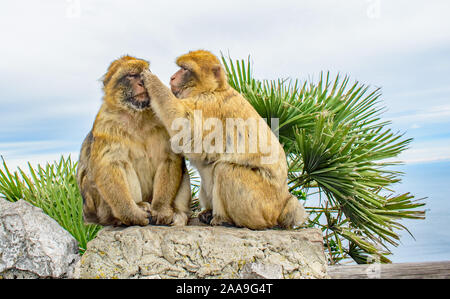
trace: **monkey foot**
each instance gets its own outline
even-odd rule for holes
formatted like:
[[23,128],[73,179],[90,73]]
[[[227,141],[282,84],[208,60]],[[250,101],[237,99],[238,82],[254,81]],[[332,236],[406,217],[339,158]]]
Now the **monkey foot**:
[[149,225],[158,226],[169,226],[169,224],[161,223],[162,222],[158,221],[158,218],[159,217],[150,215],[148,216],[149,224]]
[[233,224],[226,221],[221,218],[216,216],[215,218],[214,216],[210,223],[211,226],[215,226],[232,227],[236,227]]
[[157,218],[150,215],[148,217],[149,220],[149,224],[152,225],[156,225],[157,222]]
[[222,222],[221,221],[220,226],[232,228],[238,227],[233,224],[228,222]]
[[210,225],[213,218],[213,215],[212,210],[206,210],[199,213],[198,218],[200,221],[201,222]]

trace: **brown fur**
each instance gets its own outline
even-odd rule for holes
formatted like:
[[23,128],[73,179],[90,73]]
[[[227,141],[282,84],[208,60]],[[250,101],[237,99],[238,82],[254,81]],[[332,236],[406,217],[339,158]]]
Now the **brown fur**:
[[[300,225],[306,220],[307,215],[303,207],[294,196],[289,193],[287,183],[287,168],[284,150],[266,123],[259,130],[259,134],[265,134],[273,151],[265,153],[258,148],[258,152],[250,153],[247,141],[245,153],[208,153],[203,150],[201,153],[184,152],[185,156],[198,168],[202,181],[200,193],[200,201],[204,211],[205,219],[212,212],[211,225],[232,224],[253,229],[262,229],[278,226],[289,228]],[[206,118],[218,118],[226,129],[226,119],[262,119],[247,101],[227,83],[226,75],[217,57],[206,51],[195,51],[179,57],[176,62],[182,69],[171,78],[172,89],[177,91],[178,100],[172,93],[156,76],[147,71],[142,72],[145,86],[152,100],[151,105],[156,114],[161,120],[172,137],[178,133],[170,127],[176,118],[188,118],[192,124],[195,111],[201,110],[204,124]],[[262,158],[267,157],[276,152],[278,153],[273,163],[262,163]],[[237,138],[233,132],[225,131],[224,144],[230,141],[232,137]],[[245,133],[244,138],[248,141],[251,136]],[[203,140],[209,132],[203,132]],[[190,78],[190,82],[185,82],[185,78]]]
[[104,225],[148,225],[150,216],[159,224],[186,225],[188,218],[191,195],[189,178],[183,158],[171,151],[168,133],[149,107],[149,98],[143,86],[140,73],[149,67],[149,63],[126,55],[112,63],[103,79],[104,87],[104,100],[91,131],[83,142],[77,172],[77,178],[83,199],[83,211],[86,222]]

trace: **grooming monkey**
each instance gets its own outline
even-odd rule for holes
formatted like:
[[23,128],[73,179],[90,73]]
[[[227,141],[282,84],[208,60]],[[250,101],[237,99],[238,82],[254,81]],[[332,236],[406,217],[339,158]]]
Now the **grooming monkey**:
[[187,224],[191,196],[190,181],[183,157],[172,152],[167,131],[155,115],[150,106],[150,99],[145,89],[140,75],[143,70],[149,68],[149,62],[125,55],[111,64],[103,79],[104,99],[91,131],[83,142],[77,172],[77,179],[83,199],[83,214],[86,222],[104,225],[148,225],[151,220],[157,224],[181,226]]
[[[307,214],[297,198],[289,193],[287,183],[287,166],[284,150],[275,136],[253,107],[239,93],[229,86],[225,72],[219,60],[210,52],[199,50],[180,56],[176,62],[181,69],[171,77],[171,90],[164,86],[158,78],[147,70],[142,73],[145,86],[151,99],[151,106],[168,131],[172,139],[178,135],[176,121],[187,118],[192,137],[188,141],[191,147],[183,147],[183,153],[198,170],[201,178],[200,201],[203,211],[199,216],[201,221],[214,225],[232,225],[254,229],[263,229],[278,226],[285,228],[290,228],[304,224]],[[218,120],[221,128],[226,129],[222,137],[214,140],[213,146],[221,145],[226,151],[208,151],[203,148],[199,152],[192,149],[199,145],[195,138],[196,134],[202,136],[201,143],[210,138],[212,127],[207,125],[210,119]],[[235,128],[228,127],[226,122],[231,119],[247,121],[254,120],[264,124],[257,127],[257,134],[250,134],[250,130],[244,130],[237,134]],[[249,150],[253,141],[267,140],[269,144],[254,151]],[[245,141],[244,152],[235,151],[238,140]],[[197,130],[199,124],[194,121],[196,117],[201,117],[199,125],[211,129],[206,131]]]

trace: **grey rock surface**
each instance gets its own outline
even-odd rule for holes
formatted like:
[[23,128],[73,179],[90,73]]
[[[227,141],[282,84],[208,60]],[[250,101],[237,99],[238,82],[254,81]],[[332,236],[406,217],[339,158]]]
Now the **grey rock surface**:
[[256,263],[249,263],[244,266],[240,272],[240,278],[245,279],[283,279],[283,269],[281,265],[268,264]]
[[219,227],[190,226],[182,227],[168,227],[149,226],[145,227],[114,228],[110,227],[102,229],[95,239],[88,243],[87,250],[79,263],[75,278],[221,278],[328,278],[321,231],[317,229],[307,229],[296,231],[269,230],[263,231],[253,231],[246,229]]
[[78,244],[76,240],[54,220],[38,208],[23,200],[20,200],[15,203],[0,199],[0,277],[5,278],[72,278],[75,264],[80,258],[78,252]]

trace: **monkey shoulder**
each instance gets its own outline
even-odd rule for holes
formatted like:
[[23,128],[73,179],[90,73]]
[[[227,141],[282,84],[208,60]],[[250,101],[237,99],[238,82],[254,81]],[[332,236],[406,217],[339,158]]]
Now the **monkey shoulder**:
[[239,118],[243,119],[254,118],[259,119],[260,116],[249,102],[245,99],[243,95],[234,90],[225,92],[222,96],[223,100],[222,100],[220,112],[223,116],[223,118]]

